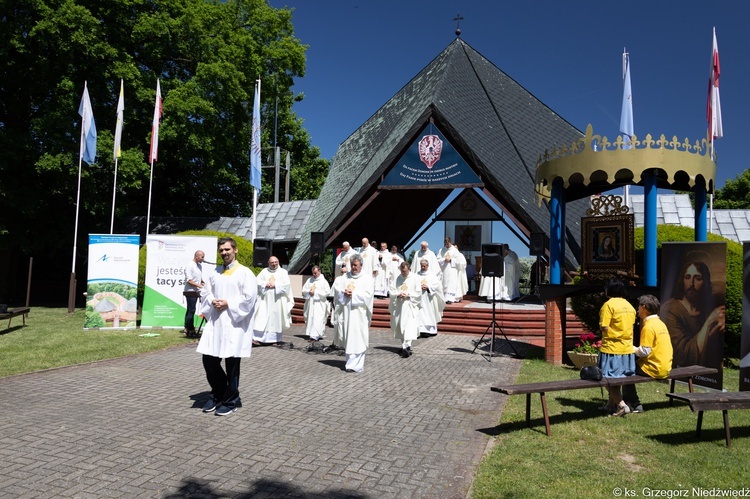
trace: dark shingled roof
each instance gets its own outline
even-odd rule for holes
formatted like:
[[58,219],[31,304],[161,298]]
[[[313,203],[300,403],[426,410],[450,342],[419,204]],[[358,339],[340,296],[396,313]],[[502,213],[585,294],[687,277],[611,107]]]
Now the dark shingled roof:
[[[316,203],[315,199],[285,202],[258,204],[257,212],[256,238],[271,240],[277,242],[295,242],[302,238],[303,230]],[[207,225],[205,229],[235,234],[248,240],[252,240],[252,217],[222,217]]]
[[[534,191],[536,160],[545,150],[578,140],[583,134],[540,101],[461,39],[456,39],[426,67],[340,145],[316,204],[303,233],[324,232],[327,246],[339,245],[343,240],[357,241],[364,236],[402,246],[413,235],[450,193],[452,189],[378,190],[379,181],[417,137],[423,127],[432,119],[448,140],[485,183],[486,190],[502,204],[502,209],[525,232],[549,232],[550,217],[547,205],[538,206]],[[566,205],[568,227],[566,257],[569,264],[575,265],[580,251],[580,218],[584,216],[589,200],[580,200]],[[301,237],[290,264],[290,272],[300,272],[308,265],[310,257],[310,237]]]

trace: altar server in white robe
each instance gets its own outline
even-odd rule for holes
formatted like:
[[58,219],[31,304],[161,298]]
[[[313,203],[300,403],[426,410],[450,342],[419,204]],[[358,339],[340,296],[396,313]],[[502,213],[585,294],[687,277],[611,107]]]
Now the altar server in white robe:
[[[226,236],[218,240],[218,250],[223,262],[216,270],[208,275],[204,286],[201,290],[200,312],[207,321],[196,351],[202,354],[202,360],[208,382],[211,388],[211,397],[203,407],[203,412],[224,416],[233,413],[241,404],[239,389],[240,363],[242,357],[251,356],[254,311],[257,294],[257,281],[252,271],[236,261],[237,249],[235,240]],[[221,359],[225,360],[226,372],[221,365]]]
[[437,258],[442,274],[443,291],[445,302],[449,304],[460,300],[461,296],[459,286],[459,270],[458,270],[460,254],[457,249],[453,246],[452,241],[450,237],[446,237],[444,241],[445,246],[440,251]]
[[442,316],[445,305],[442,289],[442,282],[430,271],[428,261],[424,258],[420,263],[420,270],[417,274],[417,279],[419,283],[421,291],[421,304],[419,318],[419,331],[421,336],[433,336],[437,334],[438,330],[438,323],[442,321]]
[[346,364],[345,368],[347,372],[362,372],[364,368],[365,355],[369,342],[369,326],[372,318],[374,285],[372,277],[362,271],[362,255],[356,255],[351,258],[351,271],[335,279],[331,292],[334,299],[335,326],[337,330],[337,334],[343,343],[346,356]]
[[330,310],[330,306],[327,298],[330,291],[330,286],[323,275],[320,266],[316,265],[312,267],[312,276],[304,284],[302,290],[302,295],[305,300],[304,309],[304,318],[306,325],[306,333],[310,339],[316,341],[324,338],[325,328]]
[[422,292],[420,281],[417,280],[417,275],[410,272],[410,267],[407,262],[403,262],[400,267],[400,275],[391,283],[389,308],[390,318],[390,326],[394,333],[394,338],[402,340],[402,347],[400,354],[404,359],[412,356],[412,341],[418,338],[420,323],[420,312]]
[[502,295],[501,299],[508,301],[516,299],[520,297],[519,282],[521,271],[521,265],[517,254],[509,248],[509,244],[503,244],[503,251],[504,273]]
[[436,275],[440,279],[442,279],[442,274],[440,270],[440,265],[434,252],[428,248],[428,244],[425,240],[420,243],[420,250],[414,254],[411,264],[411,271],[415,273],[420,272],[420,261],[424,259],[428,260],[429,271]]
[[377,257],[375,261],[375,264],[378,271],[374,277],[375,281],[375,285],[374,294],[376,298],[383,298],[387,297],[389,289],[388,274],[388,264],[390,253],[385,242],[380,242],[380,251],[377,252]]
[[387,278],[389,285],[400,275],[400,264],[405,261],[403,256],[398,252],[398,249],[396,245],[392,246],[387,258]]
[[258,299],[256,303],[255,318],[253,335],[254,345],[282,343],[283,332],[289,329],[292,323],[291,312],[294,305],[291,288],[291,284],[288,273],[285,269],[279,267],[279,259],[272,255],[269,260],[269,266],[261,271],[257,276],[258,286]]
[[350,267],[349,262],[351,257],[358,253],[350,245],[349,241],[343,241],[342,246],[343,250],[337,255],[335,263],[335,271],[334,276],[337,277],[350,271]]

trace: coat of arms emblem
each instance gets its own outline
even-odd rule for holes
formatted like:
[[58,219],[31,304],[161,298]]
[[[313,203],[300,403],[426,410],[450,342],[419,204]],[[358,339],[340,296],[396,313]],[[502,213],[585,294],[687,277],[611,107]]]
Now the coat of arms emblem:
[[430,169],[440,160],[443,146],[443,141],[436,135],[426,135],[419,141],[419,152],[420,160]]

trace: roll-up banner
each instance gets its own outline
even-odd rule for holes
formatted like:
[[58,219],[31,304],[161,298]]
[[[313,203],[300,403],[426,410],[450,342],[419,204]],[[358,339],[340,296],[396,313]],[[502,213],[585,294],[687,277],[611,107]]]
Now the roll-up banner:
[[[208,236],[165,235],[147,235],[146,243],[147,249],[145,284],[141,328],[157,327],[178,328],[184,327],[186,308],[186,301],[183,294],[185,282],[185,269],[194,256],[195,252],[199,250],[204,252],[207,260],[214,260],[217,253],[217,237]],[[213,265],[203,264],[204,280],[208,280],[207,272],[213,272]]]
[[135,329],[137,317],[137,294],[139,243],[139,235],[89,234],[88,259],[89,257],[84,329]]

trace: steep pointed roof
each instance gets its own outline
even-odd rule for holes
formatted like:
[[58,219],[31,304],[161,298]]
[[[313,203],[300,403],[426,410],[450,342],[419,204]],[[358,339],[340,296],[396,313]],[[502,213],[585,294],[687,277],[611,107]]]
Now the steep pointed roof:
[[[503,211],[525,232],[549,232],[549,211],[546,205],[537,206],[534,190],[536,160],[545,149],[580,138],[582,133],[558,115],[462,40],[457,38],[442,52],[340,145],[320,194],[290,264],[291,272],[299,272],[308,264],[310,257],[310,238],[303,235],[312,232],[324,232],[328,246],[337,245],[346,239],[357,241],[362,237],[385,239],[400,246],[420,227],[450,193],[452,189],[378,190],[378,184],[431,119],[484,182],[486,192],[501,204]],[[580,251],[580,218],[585,215],[588,202],[581,200],[566,205],[568,224],[566,258],[574,266]]]

